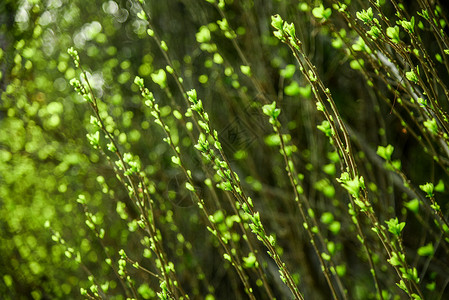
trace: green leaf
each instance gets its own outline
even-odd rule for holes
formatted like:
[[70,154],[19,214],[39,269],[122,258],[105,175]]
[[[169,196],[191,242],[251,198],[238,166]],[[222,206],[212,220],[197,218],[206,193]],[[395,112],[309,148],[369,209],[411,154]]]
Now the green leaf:
[[294,37],[296,37],[296,34],[294,24],[292,23],[288,24],[290,23],[285,22],[283,26],[284,33],[285,31],[289,36]]
[[336,268],[337,274],[342,277],[346,274],[346,266],[344,265],[337,265]]
[[436,282],[434,281],[428,284],[426,284],[426,288],[431,291],[434,291],[436,287]]
[[[339,179],[337,179],[341,184],[353,197],[358,199],[360,195],[360,190],[365,188],[364,180],[362,176],[353,178],[355,179],[350,179],[348,173],[344,172]],[[358,203],[360,207],[366,206],[362,203]]]
[[181,165],[180,162],[180,158],[176,156],[172,156],[171,159],[172,162],[177,165]]
[[408,202],[404,203],[404,206],[414,213],[417,214],[419,210],[419,200],[417,199],[413,199]]
[[391,159],[391,156],[394,150],[394,147],[390,144],[385,147],[381,146],[378,146],[377,153],[378,155],[388,161],[392,160]]
[[398,26],[394,26],[396,27],[388,27],[386,31],[388,37],[395,43],[399,43],[400,41],[399,32],[400,30]]
[[321,256],[324,260],[328,261],[332,258],[331,257],[329,254],[323,252],[321,255]]
[[276,101],[274,101],[270,104],[264,105],[262,108],[264,114],[271,117],[274,120],[276,120],[280,113],[281,112],[280,109],[276,108]]
[[279,14],[277,14],[271,17],[271,25],[278,30],[282,31],[283,29],[283,21]]
[[380,28],[376,25],[373,25],[367,33],[369,35],[370,35],[373,40],[375,40],[381,36],[381,32]]
[[364,65],[364,60],[360,58],[356,60],[356,59],[350,61],[350,67],[355,70],[360,70]]
[[333,221],[329,226],[329,230],[335,235],[337,235],[340,231],[341,227],[341,223],[338,221]]
[[299,92],[302,97],[306,98],[310,98],[312,91],[312,89],[310,85],[307,85],[303,87],[299,87]]
[[414,31],[415,20],[413,16],[410,21],[399,21],[401,25],[405,30],[410,32],[413,33]]
[[414,71],[415,70],[411,70],[411,71],[406,72],[406,78],[410,81],[416,84],[419,82],[419,79],[417,75]]
[[398,218],[393,218],[388,221],[385,221],[385,222],[388,226],[388,230],[393,234],[397,236],[399,236],[401,233],[406,224],[407,223],[403,222],[399,223]]
[[213,217],[214,223],[218,224],[223,222],[225,218],[222,210],[218,210],[214,213]]
[[279,146],[280,144],[280,139],[278,134],[271,134],[264,138],[265,143],[269,146]]
[[144,86],[144,81],[141,77],[137,76],[136,76],[134,80],[134,83],[138,86],[140,87],[138,88],[143,88]]
[[364,51],[366,47],[365,41],[361,38],[359,37],[356,41],[352,46],[352,49],[355,51]]
[[427,195],[427,197],[433,197],[434,195],[434,187],[433,183],[429,183],[429,182],[427,183],[419,186],[421,190],[425,192]]
[[249,77],[251,77],[251,75],[252,75],[250,66],[242,65],[240,67],[241,72],[245,75]]
[[292,64],[287,64],[289,65],[286,65],[285,69],[284,69],[280,71],[280,75],[287,79],[292,78],[294,74],[296,69],[296,66]]
[[364,22],[365,24],[373,21],[373,14],[372,9],[371,7],[366,10],[362,10],[362,11],[356,13],[357,18]]
[[331,8],[324,8],[323,4],[319,4],[321,5],[319,7],[315,7],[312,11],[313,16],[318,19],[327,20],[331,16],[332,12]]
[[206,26],[201,26],[196,34],[196,39],[198,43],[207,43],[211,40],[211,36],[209,28]]
[[168,51],[168,47],[165,41],[162,40],[160,43],[160,46],[162,50],[166,52]]
[[76,201],[81,204],[85,204],[86,203],[86,199],[85,195],[81,194],[79,195],[78,196],[78,197]]
[[99,145],[100,132],[98,131],[94,132],[96,133],[91,134],[87,134],[86,136],[88,139],[91,145],[95,148],[97,148]]
[[294,81],[283,89],[286,95],[291,96],[295,96],[300,94],[300,89],[299,84],[295,81]]
[[193,192],[195,191],[195,189],[192,184],[191,184],[188,182],[186,182],[185,185],[187,189]]
[[438,130],[438,127],[435,118],[432,118],[432,119],[424,121],[423,124],[427,129],[430,133],[437,134]]
[[397,252],[393,252],[392,255],[392,257],[388,260],[390,264],[394,266],[398,266],[402,265],[402,263],[400,259],[396,253]]
[[334,219],[334,218],[333,214],[329,212],[326,212],[322,214],[320,219],[322,223],[326,224],[330,224]]
[[335,164],[331,163],[331,164],[324,165],[323,168],[323,172],[324,172],[329,175],[334,176],[336,173],[336,169]]
[[248,256],[249,257],[243,257],[243,261],[245,269],[246,268],[252,268],[256,266],[257,266],[257,259],[254,253],[250,252]]
[[187,95],[190,101],[194,103],[198,102],[197,101],[197,93],[195,89],[193,89],[188,91],[187,90]]
[[445,186],[443,180],[440,179],[438,182],[438,183],[434,188],[435,191],[438,192],[444,192],[445,188]]
[[434,253],[434,248],[432,243],[430,243],[426,245],[419,248],[417,252],[419,256],[432,256]]
[[147,16],[143,10],[137,13],[137,17],[143,20],[147,20]]
[[151,79],[163,89],[166,87],[166,74],[164,70],[162,69],[160,69],[158,70],[152,74],[151,75]]
[[327,120],[323,120],[321,124],[322,125],[318,125],[317,128],[324,133],[327,137],[331,137],[332,136],[334,132],[330,125],[330,124]]
[[222,64],[224,61],[223,57],[218,53],[214,53],[213,60],[214,63],[218,64]]

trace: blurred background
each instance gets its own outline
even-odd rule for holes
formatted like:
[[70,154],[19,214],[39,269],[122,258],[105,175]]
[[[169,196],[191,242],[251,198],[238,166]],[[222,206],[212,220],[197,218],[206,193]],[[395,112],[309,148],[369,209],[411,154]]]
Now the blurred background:
[[[147,33],[147,23],[137,17],[140,7],[136,1],[28,0],[3,0],[0,5],[0,293],[3,299],[80,299],[80,288],[88,289],[93,280],[104,287],[106,298],[123,299],[129,296],[105,260],[109,256],[118,260],[118,250],[125,249],[128,255],[151,269],[154,263],[150,253],[142,244],[143,235],[135,220],[137,216],[126,190],[117,179],[106,157],[90,146],[85,134],[94,132],[89,105],[73,91],[68,81],[80,75],[66,51],[70,47],[77,49],[96,96],[101,100],[100,109],[108,112],[107,124],[118,140],[122,151],[138,155],[151,184],[155,215],[167,254],[174,264],[181,284],[192,299],[247,299],[235,270],[223,258],[219,244],[206,228],[202,215],[185,185],[186,180],[182,171],[171,163],[172,150],[162,140],[165,136],[153,119],[133,82],[136,75],[142,77],[161,108],[162,114],[182,148],[183,156],[210,210],[231,218],[232,214],[227,193],[204,184],[212,172],[196,150],[185,124],[172,117],[174,109],[184,113],[187,107],[173,78],[165,71],[167,60]],[[275,100],[282,111],[280,119],[285,133],[294,146],[296,168],[302,175],[301,184],[321,223],[325,238],[335,246],[335,260],[339,266],[349,299],[375,299],[375,290],[368,264],[347,211],[348,195],[335,180],[340,174],[338,156],[327,138],[317,127],[323,119],[312,98],[311,89],[298,71],[289,48],[274,38],[270,24],[272,15],[277,14],[295,24],[297,34],[323,81],[329,88],[351,135],[360,172],[365,178],[379,220],[387,220],[395,216],[408,223],[404,232],[404,245],[411,250],[410,262],[419,269],[428,300],[444,296],[448,275],[446,248],[435,250],[435,258],[416,256],[416,249],[429,243],[428,236],[438,236],[429,212],[418,213],[405,208],[418,195],[405,187],[399,177],[384,167],[384,161],[376,155],[377,146],[391,144],[395,146],[394,159],[401,159],[403,170],[415,187],[426,182],[448,182],[446,173],[410,134],[399,109],[393,113],[394,96],[380,79],[374,88],[390,100],[386,103],[366,82],[352,56],[331,30],[348,29],[342,18],[336,18],[331,25],[321,23],[311,15],[311,6],[299,1],[252,0],[228,0],[223,10],[236,38],[228,39],[217,22],[224,16],[208,1],[170,0],[166,1],[147,1],[144,5],[155,31],[167,44],[169,56],[186,89],[196,88],[230,162],[256,206],[268,231],[276,235],[279,249],[306,299],[330,299],[331,295],[314,252],[302,227],[302,222],[278,147],[279,142],[260,107]],[[362,223],[375,256],[381,288],[395,290],[394,274],[373,232]],[[283,300],[291,297],[279,278],[277,269],[264,248],[253,236],[273,296]],[[130,269],[140,299],[154,299],[160,283],[150,275]],[[107,231],[101,243],[85,224],[85,210],[76,201],[80,193],[86,197],[89,210]],[[249,252],[237,225],[229,225],[243,258]],[[257,299],[269,298],[262,288],[258,289],[257,273],[247,270]],[[82,263],[75,262],[67,247],[80,251]],[[250,65],[253,76],[249,77],[242,73],[241,65]],[[447,194],[443,189],[439,195],[442,206],[447,207]],[[357,1],[350,8],[353,15],[362,6]],[[429,36],[429,51],[436,49],[436,42]],[[357,35],[348,30],[348,40],[356,41]],[[392,7],[385,5],[386,14],[394,14]],[[66,245],[56,242],[61,236]],[[413,12],[415,5],[406,8]]]

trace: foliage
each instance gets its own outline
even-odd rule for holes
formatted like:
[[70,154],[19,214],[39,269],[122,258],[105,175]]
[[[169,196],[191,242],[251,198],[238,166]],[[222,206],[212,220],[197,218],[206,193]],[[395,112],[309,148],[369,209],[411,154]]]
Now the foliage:
[[115,0],[104,1],[58,0],[5,0],[0,5],[0,85],[1,89],[0,124],[0,293],[4,299],[219,299],[231,297],[237,299],[443,299],[447,297],[449,237],[447,190],[449,167],[448,73],[449,65],[448,8],[436,2],[376,1],[278,1],[187,0],[171,1]]

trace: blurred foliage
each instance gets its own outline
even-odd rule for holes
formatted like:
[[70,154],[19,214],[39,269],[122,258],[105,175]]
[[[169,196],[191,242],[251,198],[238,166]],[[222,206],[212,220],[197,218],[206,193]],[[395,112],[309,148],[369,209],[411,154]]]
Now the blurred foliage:
[[[105,123],[118,141],[122,151],[137,155],[148,178],[154,203],[154,214],[169,261],[174,264],[181,285],[192,298],[246,299],[243,286],[231,265],[225,260],[219,242],[207,231],[202,215],[185,185],[186,181],[182,170],[174,166],[170,147],[161,141],[165,136],[142,101],[138,88],[133,82],[136,75],[142,77],[157,100],[172,135],[182,147],[186,164],[214,216],[224,218],[235,235],[235,244],[246,265],[256,299],[268,299],[252,266],[251,252],[233,221],[229,195],[213,187],[218,181],[194,147],[196,133],[174,111],[185,113],[188,108],[175,81],[168,73],[165,55],[148,35],[146,22],[138,18],[140,7],[134,0],[3,0],[0,4],[0,294],[5,299],[80,299],[80,288],[88,289],[95,283],[103,288],[102,298],[122,299],[134,296],[106,260],[119,261],[119,249],[124,249],[127,255],[150,270],[154,269],[154,257],[144,244],[145,234],[137,225],[139,213],[116,175],[109,158],[91,147],[85,135],[96,132],[91,120],[92,112],[84,100],[73,92],[68,81],[80,75],[66,51],[72,46],[77,50],[105,118]],[[434,251],[429,241],[439,241],[429,213],[421,215],[411,209],[414,196],[375,154],[378,145],[395,144],[395,153],[415,187],[427,181],[448,183],[446,172],[408,131],[399,117],[391,112],[393,104],[383,102],[361,77],[351,55],[335,46],[340,42],[328,27],[311,16],[311,7],[299,1],[227,1],[224,10],[237,38],[229,39],[219,26],[223,16],[207,1],[187,0],[149,1],[143,5],[150,15],[152,25],[167,45],[170,58],[185,87],[197,89],[231,164],[256,204],[269,231],[275,233],[279,248],[307,299],[331,299],[330,294],[296,208],[283,160],[277,147],[280,143],[260,109],[264,99],[276,100],[282,111],[280,118],[285,127],[286,139],[294,144],[295,159],[305,194],[310,199],[336,260],[350,299],[375,299],[375,291],[368,264],[347,211],[348,195],[335,180],[340,171],[338,157],[328,139],[317,127],[323,119],[311,98],[311,90],[294,66],[294,56],[272,35],[271,16],[278,13],[295,24],[298,36],[321,77],[332,91],[337,105],[351,133],[361,173],[369,185],[374,207],[382,221],[398,216],[407,222],[403,238],[412,260],[424,275],[422,279],[430,300],[447,293],[447,244]],[[366,224],[362,224],[374,253],[382,289],[395,289],[390,268],[374,235]],[[254,249],[262,259],[264,271],[274,295],[281,300],[292,297],[280,281],[277,268],[260,244]],[[152,299],[160,289],[158,280],[147,273],[130,269],[139,298]],[[86,224],[86,209],[106,231],[105,239],[99,240]],[[439,189],[443,212],[447,211],[447,193]],[[432,54],[438,48],[430,36],[425,42]],[[380,84],[378,90],[393,99],[391,90]],[[78,205],[79,195],[85,195],[87,206]],[[244,57],[235,49],[234,40],[238,43]],[[438,257],[434,260],[422,259],[433,254]],[[392,14],[392,5],[386,5],[386,12]],[[357,2],[351,8],[353,13],[360,7]],[[351,39],[356,40],[356,34],[348,30]],[[206,182],[213,180],[212,189]],[[419,248],[422,258],[415,254]],[[82,261],[75,258],[78,251]],[[343,27],[343,20],[335,23]]]

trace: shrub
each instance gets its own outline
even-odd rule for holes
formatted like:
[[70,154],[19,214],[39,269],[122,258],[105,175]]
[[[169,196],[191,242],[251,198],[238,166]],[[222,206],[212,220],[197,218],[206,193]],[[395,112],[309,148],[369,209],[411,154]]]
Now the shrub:
[[3,285],[0,290],[8,299],[37,298],[138,299],[227,299],[331,299],[439,299],[447,297],[449,225],[447,219],[448,132],[448,45],[446,7],[424,1],[411,4],[395,0],[358,3],[351,1],[166,1],[77,1],[36,1],[5,1],[1,16],[14,15],[2,28],[2,97],[0,147],[2,240],[0,244]]

